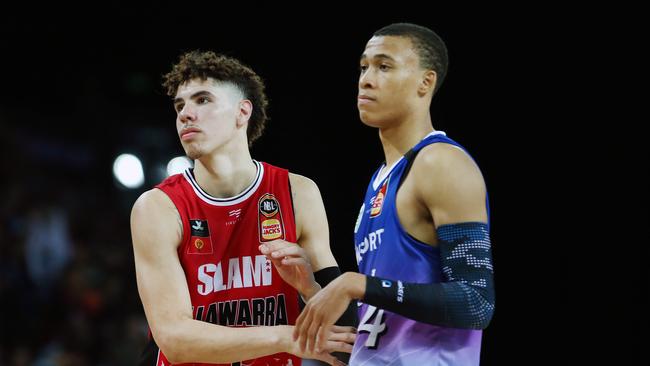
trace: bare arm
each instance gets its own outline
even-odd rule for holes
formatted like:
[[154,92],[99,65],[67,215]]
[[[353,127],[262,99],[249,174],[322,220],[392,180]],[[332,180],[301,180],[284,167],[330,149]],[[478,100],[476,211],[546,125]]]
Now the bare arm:
[[436,228],[442,225],[465,222],[487,222],[486,199],[486,192],[484,180],[479,169],[471,158],[463,150],[448,144],[434,144],[424,148],[417,157],[412,170],[413,178],[416,183],[416,194],[418,199],[430,213]]
[[306,299],[311,298],[321,287],[314,278],[314,273],[329,267],[336,267],[337,263],[331,252],[329,244],[329,232],[326,214],[320,193],[315,183],[306,177],[294,174],[289,174],[295,214],[297,245],[283,240],[277,240],[260,246],[261,252],[271,259],[282,278],[297,290]]
[[292,189],[293,201],[295,210],[297,230],[297,236],[299,245],[304,248],[310,260],[314,272],[318,271],[324,268],[338,265],[330,249],[329,228],[325,209],[320,192],[316,184],[308,178],[295,174],[290,174],[289,177]]
[[193,320],[190,296],[184,273],[177,254],[177,249],[182,237],[182,225],[175,207],[171,201],[162,191],[155,189],[143,194],[134,205],[131,216],[131,225],[138,289],[153,336],[160,348],[172,363],[196,362],[215,363],[235,362],[280,352],[292,352],[290,341],[291,327],[284,326],[270,327],[231,328]]
[[[489,322],[494,307],[491,268],[488,252],[483,251],[479,254],[481,262],[480,268],[475,265],[469,265],[461,258],[443,255],[442,261],[457,278],[451,278],[449,283],[419,284],[404,284],[403,295],[396,296],[397,286],[387,288],[379,283],[381,279],[356,273],[345,273],[314,296],[296,322],[294,337],[299,339],[301,348],[313,349],[318,339],[324,339],[320,329],[329,324],[342,312],[344,303],[352,299],[358,299],[370,304],[419,321],[458,328],[484,328]],[[435,229],[453,224],[483,224],[487,222],[486,193],[483,177],[474,162],[464,151],[447,144],[434,144],[423,149],[414,162],[409,179],[415,182],[414,201],[416,206],[411,208],[420,212],[423,217],[433,221]],[[479,235],[481,243],[471,243],[466,247],[474,251],[489,248],[489,237]],[[440,236],[437,240],[442,252],[448,252],[455,242],[450,243]],[[468,283],[489,284],[479,289]],[[464,256],[471,250],[463,249]]]

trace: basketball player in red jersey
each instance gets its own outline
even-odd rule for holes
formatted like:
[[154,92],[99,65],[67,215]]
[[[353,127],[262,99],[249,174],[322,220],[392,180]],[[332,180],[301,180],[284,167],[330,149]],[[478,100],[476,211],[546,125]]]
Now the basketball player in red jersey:
[[[248,146],[261,135],[266,117],[267,102],[262,81],[252,70],[234,59],[209,52],[194,51],[181,56],[180,60],[165,77],[164,85],[177,113],[176,128],[185,152],[194,162],[194,168],[168,178],[151,190],[142,194],[134,204],[131,216],[131,226],[138,288],[152,335],[150,344],[144,355],[142,365],[212,364],[233,365],[300,365],[302,357],[340,364],[330,352],[350,352],[354,338],[353,327],[333,326],[328,333],[327,347],[315,353],[303,353],[292,339],[293,326],[299,312],[298,295],[307,300],[321,288],[313,274],[339,269],[329,247],[328,228],[324,206],[317,186],[309,179],[251,158]],[[271,251],[282,254],[273,257]]]

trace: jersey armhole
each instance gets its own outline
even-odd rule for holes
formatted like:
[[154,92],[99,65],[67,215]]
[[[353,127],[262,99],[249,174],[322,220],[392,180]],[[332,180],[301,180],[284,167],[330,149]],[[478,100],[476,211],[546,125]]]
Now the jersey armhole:
[[189,241],[189,235],[190,231],[189,224],[189,219],[185,217],[179,208],[179,204],[178,200],[181,199],[175,195],[170,193],[159,187],[154,187],[165,194],[172,202],[175,208],[179,218],[181,222],[181,231],[182,229],[181,241],[177,249],[181,253],[182,253],[181,249],[183,248],[185,244]]
[[294,224],[295,233],[294,233],[296,240],[298,239],[297,226],[297,220],[295,212],[293,197],[292,190],[291,181],[289,175],[290,174],[288,170],[287,171],[287,183],[289,194],[289,201],[291,206],[291,210]]

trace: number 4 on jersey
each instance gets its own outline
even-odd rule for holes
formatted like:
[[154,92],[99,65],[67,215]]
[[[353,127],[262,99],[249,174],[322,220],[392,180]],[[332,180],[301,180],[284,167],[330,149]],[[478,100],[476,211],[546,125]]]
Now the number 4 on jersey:
[[[369,334],[364,346],[374,348],[377,346],[378,337],[384,332],[386,328],[386,324],[381,321],[383,321],[384,311],[383,309],[378,309],[374,306],[368,305],[368,308],[361,320],[357,331],[364,332],[368,332]],[[374,317],[374,321],[371,323],[368,322]]]

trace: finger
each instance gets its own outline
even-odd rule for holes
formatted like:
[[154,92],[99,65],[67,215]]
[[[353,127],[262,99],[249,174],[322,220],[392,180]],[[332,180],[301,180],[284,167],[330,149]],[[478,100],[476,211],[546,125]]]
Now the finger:
[[280,260],[281,264],[287,266],[305,266],[309,263],[303,258],[290,257],[286,257],[281,259]]
[[279,249],[283,248],[290,244],[285,244],[284,240],[279,239],[270,242],[266,242],[258,246],[259,249],[263,254],[268,255],[272,252]]
[[351,344],[353,344],[356,339],[356,334],[353,332],[337,332],[335,333],[330,333],[328,340],[329,341],[336,341],[345,342]]
[[283,266],[282,259],[276,259],[267,257],[272,263],[275,267],[281,267]]
[[349,326],[345,326],[333,325],[331,326],[330,327],[330,331],[334,333],[357,333],[357,329],[355,327]]
[[328,341],[325,345],[321,351],[322,352],[327,352],[329,353],[334,352],[338,352],[351,353],[353,349],[353,345],[348,343],[336,341]]
[[304,250],[298,246],[296,245],[292,245],[291,247],[287,247],[273,250],[270,253],[272,257],[277,258],[288,256],[292,256],[303,257],[304,255]]
[[292,337],[294,342],[298,340],[299,335],[301,331],[302,324],[306,313],[304,310],[298,317],[294,326]]
[[308,352],[312,353],[315,352],[316,342],[316,338],[318,331],[320,327],[320,321],[316,318],[312,319],[311,323],[307,331],[306,345]]
[[262,254],[268,255],[269,254],[271,250],[267,244],[262,244],[258,246],[258,248]]
[[297,244],[291,243],[286,241],[282,239],[276,239],[276,240],[265,242],[264,245],[266,245],[270,251],[274,251],[280,249],[293,246],[297,246]]
[[300,348],[302,352],[305,352],[308,336],[308,330],[312,323],[312,315],[309,307],[306,307],[303,311],[304,317],[300,325],[300,329],[298,335],[298,339]]
[[318,331],[316,339],[316,351],[319,352],[321,351],[327,346],[328,336],[330,332],[328,331],[329,327],[323,326],[321,326]]

